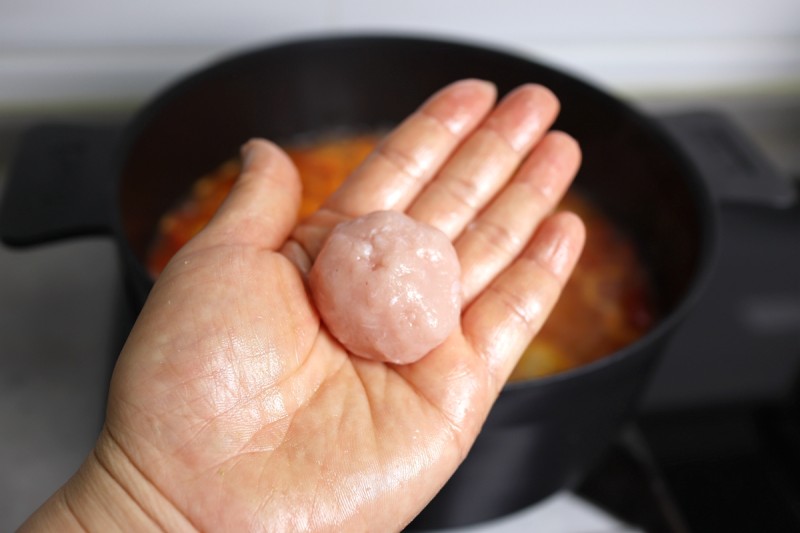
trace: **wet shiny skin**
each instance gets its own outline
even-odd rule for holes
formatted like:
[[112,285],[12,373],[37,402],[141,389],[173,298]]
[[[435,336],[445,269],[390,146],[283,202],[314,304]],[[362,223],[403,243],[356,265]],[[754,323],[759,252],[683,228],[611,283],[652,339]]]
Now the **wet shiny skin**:
[[[656,315],[649,276],[631,238],[592,202],[572,189],[564,195],[558,207],[579,214],[587,229],[587,241],[581,258],[556,307],[542,330],[527,349],[511,376],[511,380],[533,379],[574,368],[606,356],[633,342],[651,328]],[[299,171],[303,189],[300,213],[301,220],[315,212],[325,200],[369,154],[381,139],[376,135],[337,134],[316,135],[286,151]],[[470,238],[459,238],[459,256],[468,262],[472,258],[482,262],[488,280],[495,274],[494,265],[486,261],[487,247],[517,249],[524,245],[523,235],[504,229],[508,222],[493,224],[486,222],[503,219],[516,203],[529,206],[531,189],[543,199],[537,205],[561,194],[558,160],[546,160],[548,150],[542,150],[524,164],[536,169],[535,180],[518,180],[508,185],[503,193],[508,199],[482,213],[482,222],[468,224],[462,233],[471,233]],[[208,221],[225,198],[241,170],[239,161],[230,160],[196,182],[190,195],[163,216],[147,259],[151,270],[156,276],[176,252]],[[336,337],[342,340],[342,333],[367,328],[372,339],[364,349],[350,342],[355,352],[380,360],[388,360],[380,353],[399,352],[393,359],[398,362],[413,360],[402,341],[391,349],[376,350],[373,343],[378,337],[376,315],[368,312],[360,319],[346,312],[327,317],[326,322],[349,322],[353,327],[344,328]],[[483,172],[497,172],[491,147],[502,141],[496,137],[472,154],[481,161]],[[350,293],[362,280],[345,280],[341,291],[344,302],[334,307],[350,308]],[[481,173],[473,168],[474,193],[494,186],[491,179],[481,180]],[[404,318],[397,312],[393,317],[386,313],[379,322],[390,326]],[[465,207],[470,203],[464,196],[465,185],[448,188],[460,196]],[[426,195],[447,194],[447,188],[430,186]],[[458,210],[447,213],[458,226],[460,217]],[[452,158],[450,172],[459,173],[457,158]],[[440,228],[447,228],[450,222],[443,217],[436,221]],[[483,277],[481,271],[473,268],[473,280]],[[423,151],[419,157],[424,163],[431,155]],[[390,333],[389,337],[405,340],[406,336]],[[408,172],[417,173],[419,166],[414,163]],[[524,217],[518,226],[524,227],[527,221]]]

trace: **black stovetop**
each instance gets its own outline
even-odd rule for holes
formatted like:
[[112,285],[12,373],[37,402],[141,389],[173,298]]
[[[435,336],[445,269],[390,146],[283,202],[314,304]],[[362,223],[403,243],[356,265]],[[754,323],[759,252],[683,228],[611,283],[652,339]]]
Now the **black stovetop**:
[[577,490],[577,494],[628,524],[648,533],[740,532],[779,533],[800,531],[800,405],[795,399],[788,399],[785,403],[759,406],[732,406],[703,410],[643,416],[629,428],[601,460]]

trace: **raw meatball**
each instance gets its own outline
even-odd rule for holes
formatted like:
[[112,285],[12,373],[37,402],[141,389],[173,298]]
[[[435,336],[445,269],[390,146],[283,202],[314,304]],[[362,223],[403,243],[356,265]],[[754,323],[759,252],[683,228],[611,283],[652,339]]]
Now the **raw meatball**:
[[309,280],[312,295],[324,322],[333,335],[351,352],[369,359],[404,364],[417,361],[445,340],[459,322],[461,306],[460,291],[460,265],[454,249],[446,235],[437,229],[394,211],[379,211],[338,225],[330,235],[311,269]]

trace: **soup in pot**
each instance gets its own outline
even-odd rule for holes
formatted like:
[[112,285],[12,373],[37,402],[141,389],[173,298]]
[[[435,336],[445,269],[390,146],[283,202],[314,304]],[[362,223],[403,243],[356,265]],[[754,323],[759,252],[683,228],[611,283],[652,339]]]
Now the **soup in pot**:
[[[511,380],[523,380],[549,375],[589,363],[610,354],[631,343],[648,331],[654,322],[655,310],[648,274],[632,240],[589,200],[574,191],[569,191],[559,207],[577,213],[586,224],[587,236],[584,251],[554,310],[542,329],[527,349],[511,376]],[[304,218],[313,213],[371,151],[379,139],[374,135],[352,135],[321,138],[311,142],[286,146],[286,151],[297,166],[303,187],[299,218]],[[232,159],[197,181],[187,196],[163,216],[148,253],[147,267],[154,278],[158,276],[172,256],[205,225],[226,197],[241,169],[240,161]]]

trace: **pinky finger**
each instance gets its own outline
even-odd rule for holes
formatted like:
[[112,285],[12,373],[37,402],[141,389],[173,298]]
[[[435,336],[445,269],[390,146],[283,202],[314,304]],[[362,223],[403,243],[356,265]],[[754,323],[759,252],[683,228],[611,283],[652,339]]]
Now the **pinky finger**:
[[579,257],[585,238],[585,228],[577,215],[564,212],[552,215],[543,221],[526,249],[509,267],[488,286],[466,310],[462,319],[463,332],[478,356],[482,359],[498,393],[501,389],[524,350],[548,317],[557,300]]

